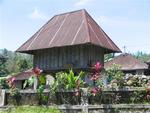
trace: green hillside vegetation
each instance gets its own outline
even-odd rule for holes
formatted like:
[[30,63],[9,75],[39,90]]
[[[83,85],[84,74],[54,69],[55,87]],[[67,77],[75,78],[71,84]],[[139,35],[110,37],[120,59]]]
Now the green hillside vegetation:
[[8,51],[7,49],[4,49],[0,50],[0,77],[4,77],[14,73],[16,73],[32,68],[32,61],[33,63],[32,59],[33,59],[31,55],[16,53],[17,52]]

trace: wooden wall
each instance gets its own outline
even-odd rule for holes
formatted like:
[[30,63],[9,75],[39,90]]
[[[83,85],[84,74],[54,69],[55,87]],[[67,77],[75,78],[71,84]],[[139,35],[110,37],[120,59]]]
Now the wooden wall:
[[86,68],[90,67],[95,63],[98,61],[100,61],[102,64],[104,60],[104,50],[101,48],[96,46],[90,45],[79,45],[77,46],[66,47],[60,48],[53,48],[49,49],[39,50],[35,52],[34,53],[34,67],[38,66],[40,68],[44,70],[50,70],[65,69],[70,67],[75,68]]

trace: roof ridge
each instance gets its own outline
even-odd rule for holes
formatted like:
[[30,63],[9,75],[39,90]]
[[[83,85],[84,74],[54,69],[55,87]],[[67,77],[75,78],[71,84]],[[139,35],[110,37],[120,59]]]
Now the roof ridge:
[[67,12],[54,15],[54,16],[58,16],[65,15],[69,13],[70,14],[71,13],[75,13],[81,11],[87,11],[84,9],[78,9],[80,10],[70,11]]
[[89,13],[85,10],[85,9],[81,11],[83,11],[83,16],[85,20],[85,25],[87,29],[88,39],[89,42],[91,42],[90,34],[89,30],[90,32],[87,19],[87,15],[85,15]]
[[[114,47],[118,49],[118,52],[121,52],[121,50],[117,47],[117,45],[110,39],[110,37],[109,37],[95,20],[92,18],[92,16],[87,12],[86,14],[88,14],[88,17],[85,17],[91,19],[91,21],[93,21],[101,32],[101,31],[104,37],[106,37],[104,39],[107,40],[107,41],[112,48],[107,48],[107,49],[111,49],[114,48]],[[90,24],[88,25],[88,29],[89,29],[89,25],[92,27],[91,24],[87,22],[88,24]],[[105,46],[100,46],[104,48],[106,48]],[[113,46],[110,43],[113,43]],[[91,41],[91,37],[90,37],[90,41]],[[90,34],[89,34],[90,35]],[[97,34],[96,34],[97,35]],[[99,37],[98,38],[99,38]],[[99,39],[98,39],[99,40]]]

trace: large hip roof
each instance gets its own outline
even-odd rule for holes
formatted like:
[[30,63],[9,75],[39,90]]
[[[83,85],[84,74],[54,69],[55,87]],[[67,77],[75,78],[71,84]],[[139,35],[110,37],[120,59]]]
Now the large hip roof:
[[109,37],[102,29],[84,9],[82,10],[80,10],[66,13],[62,14],[56,15],[52,18],[42,27],[28,40],[18,49],[16,50],[19,52],[23,52],[27,53],[30,51],[32,51],[42,49],[57,47],[61,47],[68,46],[83,44],[91,44],[99,46],[103,48],[107,51],[112,52],[120,52],[120,50],[115,44]]

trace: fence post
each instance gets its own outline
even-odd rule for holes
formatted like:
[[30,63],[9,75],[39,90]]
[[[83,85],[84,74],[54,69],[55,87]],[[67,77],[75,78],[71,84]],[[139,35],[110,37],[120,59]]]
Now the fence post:
[[5,104],[5,90],[4,89],[0,89],[0,106],[4,106]]
[[82,110],[83,113],[88,113],[88,92],[87,88],[82,88],[81,100]]
[[88,105],[83,105],[82,108],[82,112],[84,113],[88,113]]

